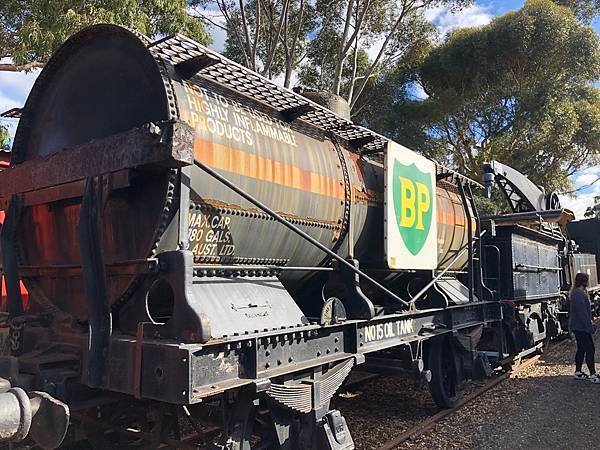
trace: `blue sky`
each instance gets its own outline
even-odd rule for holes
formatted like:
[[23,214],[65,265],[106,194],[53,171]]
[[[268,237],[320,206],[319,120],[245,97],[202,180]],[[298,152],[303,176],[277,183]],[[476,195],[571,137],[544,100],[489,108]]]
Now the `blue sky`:
[[[427,17],[438,26],[443,34],[453,29],[462,27],[483,25],[489,23],[495,16],[503,14],[509,11],[519,9],[523,4],[525,0],[476,0],[472,6],[454,14],[445,7],[437,7],[427,12]],[[0,72],[0,112],[15,107],[22,107],[30,89],[37,76],[38,72],[34,72],[27,74]],[[600,176],[600,167],[592,167],[574,175],[573,179],[575,186],[581,189],[576,198],[568,197],[562,197],[563,206],[570,208],[575,212],[578,218],[582,217],[586,207],[592,204],[594,196],[600,196],[600,182],[588,187],[584,187]],[[222,50],[224,42],[224,33],[216,28],[211,31],[213,35],[214,42],[212,46],[215,50]],[[13,132],[18,122],[13,119],[7,119],[2,122],[8,124]],[[600,33],[600,20],[593,25],[596,31]]]

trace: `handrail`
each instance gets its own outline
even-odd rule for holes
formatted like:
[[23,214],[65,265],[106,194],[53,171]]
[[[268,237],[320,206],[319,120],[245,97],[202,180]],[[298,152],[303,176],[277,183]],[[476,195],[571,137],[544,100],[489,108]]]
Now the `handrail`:
[[303,231],[251,195],[241,189],[211,168],[200,161],[195,159],[194,164],[201,169],[245,199],[263,211],[274,219],[336,260],[350,270],[368,281],[374,286],[397,302],[405,306],[411,306],[408,302],[392,292],[374,279],[359,269]]
[[[461,247],[460,253],[458,253],[446,268],[445,268],[439,273],[426,285],[416,294],[411,299],[409,304],[414,307],[414,303],[421,297],[447,272],[451,268],[453,264],[457,262],[468,249],[471,244],[470,242]],[[479,234],[479,239],[488,231],[484,230]]]

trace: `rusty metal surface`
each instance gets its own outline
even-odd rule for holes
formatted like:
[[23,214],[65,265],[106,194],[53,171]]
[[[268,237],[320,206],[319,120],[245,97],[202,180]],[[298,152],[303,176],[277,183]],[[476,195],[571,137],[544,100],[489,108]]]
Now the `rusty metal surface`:
[[158,164],[167,167],[179,167],[193,163],[191,131],[187,125],[180,123],[165,122],[141,127],[59,151],[52,152],[47,156],[28,161],[18,165],[11,170],[0,172],[0,194],[4,199],[13,194],[40,190],[80,180],[86,177],[95,176],[151,164]]
[[[120,132],[145,122],[165,120],[174,115],[194,129],[194,158],[212,168],[344,258],[351,254],[366,268],[383,268],[383,176],[381,163],[361,156],[349,144],[373,134],[356,126],[296,94],[268,83],[207,50],[213,60],[202,62],[200,73],[192,76],[188,66],[183,78],[176,65],[193,57],[205,51],[187,39],[162,40],[148,47],[132,34],[115,27],[99,25],[71,38],[46,67],[27,102],[15,145],[15,164],[53,153],[57,148],[70,147]],[[130,174],[123,188],[111,191],[103,211],[103,240],[107,264],[146,259],[158,253],[176,249],[185,240],[198,262],[268,264],[275,260],[294,266],[329,265],[321,251],[290,232],[198,168],[189,167],[190,201],[188,239],[179,237],[179,213],[170,206],[180,184],[168,169]],[[23,232],[18,238],[20,244],[19,261],[21,266],[80,267],[79,245],[68,238],[74,235],[80,212],[80,197],[66,192],[47,194],[46,199],[25,202],[21,228],[40,232]],[[438,166],[439,220],[440,268],[465,241],[465,211],[456,193],[447,188],[457,176]],[[83,319],[87,314],[80,300],[84,287],[78,270],[71,270],[70,284],[41,271],[34,276],[45,296],[56,300],[61,308]],[[141,279],[132,273],[113,273],[106,277],[110,305],[135,293]],[[297,293],[300,288],[314,289],[319,295],[326,276],[315,272],[287,271],[280,275],[285,287]],[[185,153],[187,134],[160,136],[173,151],[173,159],[188,161]],[[105,163],[115,170],[120,164],[106,156],[90,157],[88,166],[97,168]],[[129,144],[115,140],[115,153],[134,159]],[[50,156],[49,160],[67,160],[67,151]],[[62,169],[47,176],[61,178]],[[84,161],[72,173],[84,171]]]
[[[452,184],[444,182],[438,182],[437,194],[438,255],[438,264],[440,268],[445,268],[450,261],[455,257],[458,250],[465,247],[468,241],[467,216],[464,203]],[[464,254],[452,267],[453,270],[460,270],[466,266],[468,255]],[[474,229],[474,234],[478,231]]]
[[[320,242],[329,247],[343,246],[340,241],[346,200],[346,186],[342,163],[334,145],[316,130],[301,129],[280,120],[273,109],[248,101],[236,94],[199,79],[193,79],[194,83],[174,83],[174,88],[183,120],[196,129],[194,154],[196,159],[225,175],[230,180],[277,212],[296,220]],[[272,258],[288,258],[291,265],[317,265],[323,258],[323,253],[285,230],[280,225],[194,166],[191,171],[191,198],[201,209],[190,213],[190,247],[197,256],[210,257]],[[240,210],[253,212],[239,215]],[[359,186],[360,181],[355,178],[354,183]]]
[[[302,95],[297,94],[201,45],[188,37],[178,34],[158,40],[148,46],[153,54],[174,66],[179,76],[187,79],[197,73],[201,77],[216,83],[241,95],[270,107],[288,121],[293,121],[297,119],[324,132],[332,133],[347,143],[352,151],[360,150],[360,153],[365,155],[384,152],[389,139],[368,129],[355,124]],[[479,183],[436,163],[438,175],[460,180],[475,185],[481,186]],[[191,66],[195,70],[189,70]]]
[[[50,203],[60,200],[79,198],[82,196],[84,185],[84,180],[80,180],[73,182],[48,188],[25,193],[22,196],[24,206],[31,206],[39,204]],[[130,186],[129,178],[130,174],[130,170],[124,170],[106,175],[108,187],[112,190],[125,188]],[[9,202],[6,197],[0,197],[0,210],[7,210]]]
[[70,411],[68,406],[45,392],[34,391],[30,392],[33,415],[32,422],[29,435],[38,446],[44,449],[53,449],[58,448],[65,439],[70,421]]
[[173,64],[180,64],[204,55],[212,60],[212,64],[206,66],[202,71],[202,76],[265,104],[281,112],[287,111],[300,107],[311,106],[300,116],[302,120],[316,127],[333,132],[346,141],[351,141],[366,137],[372,137],[372,141],[363,148],[370,150],[382,150],[387,143],[385,138],[336,115],[323,107],[287,89],[277,85],[255,73],[202,46],[191,39],[181,35],[175,35],[156,42],[150,45],[150,49],[161,57]]
[[[65,149],[127,131],[151,122],[156,123],[173,119],[160,66],[137,37],[128,31],[112,25],[100,25],[74,35],[55,53],[38,78],[27,100],[14,142],[11,164],[16,165]],[[103,207],[103,237],[105,258],[108,264],[143,259],[153,256],[157,249],[157,242],[173,214],[171,206],[175,191],[174,176],[170,168],[156,167],[150,170],[137,168],[129,174],[129,188],[114,190],[107,186],[107,199]],[[81,200],[71,193],[64,200],[48,198],[50,202],[24,206],[16,238],[19,264],[47,266],[60,265],[81,265],[79,247],[76,236]],[[48,276],[25,280],[35,306],[41,296],[50,299],[62,310],[84,320],[88,314],[82,300],[83,284],[81,274],[64,283],[64,279]],[[114,303],[131,294],[138,284],[139,275],[119,274],[107,278],[110,303]],[[120,148],[124,154],[129,149]]]

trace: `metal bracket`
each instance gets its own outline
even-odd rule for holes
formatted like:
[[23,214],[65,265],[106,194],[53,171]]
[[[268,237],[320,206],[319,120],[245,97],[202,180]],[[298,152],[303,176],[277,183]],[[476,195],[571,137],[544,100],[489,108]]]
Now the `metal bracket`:
[[88,364],[88,384],[93,387],[103,386],[106,381],[106,363],[109,349],[112,324],[112,319],[108,299],[106,280],[106,272],[102,244],[101,207],[102,203],[102,183],[101,178],[90,178],[86,179],[84,194],[80,211],[79,231],[80,251],[83,270],[85,297],[89,314],[89,344],[90,348]]
[[12,318],[19,316],[23,313],[22,297],[20,291],[20,281],[17,264],[16,232],[19,224],[22,211],[22,198],[18,195],[13,195],[10,200],[10,205],[6,213],[5,220],[0,233],[0,240],[2,248],[3,269],[6,286],[9,317]]
[[181,62],[175,65],[175,69],[178,75],[184,79],[188,79],[192,77],[204,69],[220,62],[220,60],[211,56],[207,54],[202,54]]
[[60,151],[28,161],[0,172],[0,201],[6,201],[6,197],[12,194],[34,191],[122,170],[150,164],[158,164],[170,167],[182,167],[193,163],[193,130],[189,125],[178,121],[169,121],[156,124],[150,124]]
[[291,122],[301,117],[309,112],[314,111],[315,107],[310,104],[303,104],[283,110],[281,113],[284,118],[286,122]]

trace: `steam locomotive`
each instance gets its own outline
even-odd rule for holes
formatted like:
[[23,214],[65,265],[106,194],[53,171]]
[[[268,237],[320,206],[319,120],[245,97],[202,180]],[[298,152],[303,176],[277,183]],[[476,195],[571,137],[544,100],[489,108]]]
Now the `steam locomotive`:
[[[494,162],[485,167],[485,184],[500,186],[513,211],[497,217],[480,217],[472,191],[484,186],[357,125],[308,98],[278,86],[180,34],[153,42],[115,25],[95,25],[74,35],[58,50],[41,73],[25,105],[14,142],[10,168],[0,173],[0,205],[7,215],[0,234],[7,295],[6,319],[0,325],[0,438],[6,440],[31,440],[44,449],[84,440],[97,449],[166,446],[189,448],[355,448],[344,417],[328,404],[356,365],[375,371],[416,370],[428,383],[434,401],[443,408],[458,402],[464,380],[485,376],[561,332],[561,316],[573,254],[563,227],[571,218],[555,199],[510,168]],[[19,281],[26,284],[30,304],[24,310]]]

